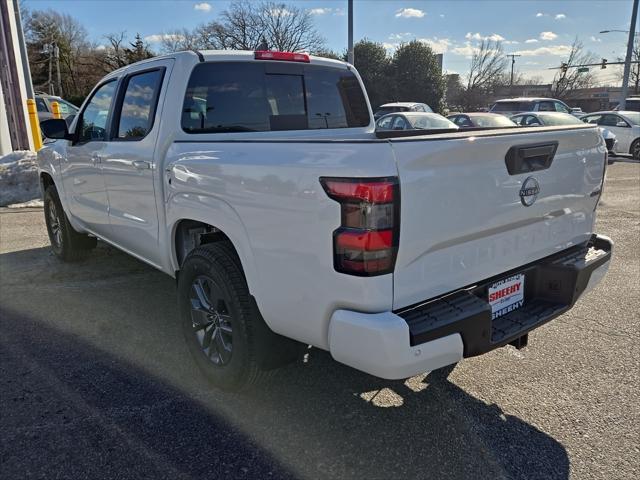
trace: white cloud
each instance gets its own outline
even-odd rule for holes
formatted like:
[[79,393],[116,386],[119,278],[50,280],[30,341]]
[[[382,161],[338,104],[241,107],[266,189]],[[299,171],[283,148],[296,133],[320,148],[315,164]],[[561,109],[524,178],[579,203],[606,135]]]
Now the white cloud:
[[565,19],[566,17],[566,15],[561,13],[562,14],[559,14],[555,15],[555,19],[558,20]]
[[421,42],[431,47],[435,54],[446,53],[451,45],[451,41],[446,38],[442,38],[435,37],[431,38],[423,38],[417,39]]
[[527,44],[538,43],[538,40],[534,38],[530,39],[528,39],[524,42]]
[[335,8],[333,11],[333,15],[338,16],[345,16],[346,14],[345,9],[341,8]]
[[307,11],[312,15],[323,15],[328,14],[332,12],[332,9],[330,8],[314,8]]
[[475,33],[468,32],[465,36],[465,39],[470,40],[478,40],[478,41],[482,40],[501,41],[505,41],[505,38],[498,34],[494,33],[490,35],[486,36],[484,36],[477,32]]
[[154,35],[144,36],[144,40],[150,43],[158,43],[166,39],[169,40],[183,40],[185,36],[177,34],[152,34]]
[[519,44],[519,42],[514,40],[505,40],[503,43],[506,45],[515,44]]
[[545,14],[541,12],[538,12],[536,15],[536,17],[543,17]]
[[411,18],[421,18],[425,16],[427,14],[422,10],[411,8],[403,8],[398,10],[397,10],[395,15],[396,17]]
[[202,2],[200,3],[194,4],[194,9],[199,11],[208,12],[212,10],[212,6],[208,3],[206,2]]
[[401,32],[403,33],[398,33],[390,34],[388,38],[390,40],[401,40],[412,36],[414,35],[410,32]]
[[549,31],[545,31],[540,33],[540,39],[542,40],[546,40],[548,41],[556,39],[558,36],[558,35],[554,33]]
[[383,42],[382,45],[386,50],[395,50],[396,47],[397,49],[398,43],[393,43]]
[[285,8],[276,8],[269,10],[269,14],[273,17],[285,17],[293,15],[293,13]]
[[599,43],[603,41],[601,39],[594,36],[591,36],[590,39],[592,42],[597,42]]
[[440,14],[439,17],[441,18],[445,18],[445,14]]
[[464,46],[459,46],[452,49],[451,52],[456,55],[459,55],[467,57],[470,57],[479,50],[477,46],[473,46],[470,42],[466,42]]
[[571,51],[571,46],[567,45],[559,45],[555,46],[545,47],[540,47],[536,49],[528,50],[522,50],[514,53],[524,56],[563,56],[568,55]]
[[106,48],[106,46],[101,44],[97,46],[96,45],[95,49],[101,51],[101,50],[105,50]]

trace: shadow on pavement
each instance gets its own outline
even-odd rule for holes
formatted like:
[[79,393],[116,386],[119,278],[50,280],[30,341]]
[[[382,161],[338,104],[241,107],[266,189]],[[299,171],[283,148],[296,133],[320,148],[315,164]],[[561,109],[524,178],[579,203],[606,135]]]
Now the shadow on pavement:
[[207,387],[187,354],[176,317],[174,280],[111,248],[101,245],[93,256],[79,264],[60,264],[45,247],[0,255],[0,397],[0,471],[9,478],[43,477],[78,478],[397,478],[488,478],[567,479],[570,471],[566,449],[552,437],[512,415],[505,415],[497,405],[489,405],[464,391],[440,372],[403,381],[384,381],[334,362],[328,353],[311,348],[302,360],[277,372],[269,383],[244,394],[229,394]]

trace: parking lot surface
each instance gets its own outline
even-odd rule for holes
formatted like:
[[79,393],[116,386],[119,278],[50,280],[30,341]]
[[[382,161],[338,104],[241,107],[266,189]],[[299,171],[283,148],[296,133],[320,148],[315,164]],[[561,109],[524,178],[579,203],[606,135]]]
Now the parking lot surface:
[[229,394],[207,387],[187,353],[177,317],[174,280],[103,243],[85,262],[63,265],[50,252],[40,209],[0,209],[0,478],[225,478],[512,479],[637,479],[640,469],[640,164],[626,161],[609,166],[606,189],[599,211],[597,230],[615,241],[614,259],[606,280],[581,300],[574,309],[531,334],[527,349],[504,348],[460,363],[447,380],[436,374],[399,381],[383,381],[334,362],[328,353],[311,348],[304,359],[277,372],[269,383],[243,394]]

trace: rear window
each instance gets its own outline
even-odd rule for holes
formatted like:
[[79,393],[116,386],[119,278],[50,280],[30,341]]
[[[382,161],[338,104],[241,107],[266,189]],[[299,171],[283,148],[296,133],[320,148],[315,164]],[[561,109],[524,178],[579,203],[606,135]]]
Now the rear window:
[[503,127],[514,126],[514,122],[506,117],[502,116],[496,116],[488,115],[486,116],[474,116],[473,120],[476,126],[481,127]]
[[382,116],[390,113],[401,112],[405,112],[409,111],[409,107],[396,106],[393,106],[389,107],[382,107],[377,110],[375,114],[377,116]]
[[198,64],[192,73],[184,100],[181,124],[184,131],[188,133],[243,132],[344,128],[367,126],[370,122],[367,104],[358,80],[351,71],[317,66],[268,62],[216,62]]
[[527,112],[533,110],[533,102],[496,102],[491,109],[492,112]]
[[559,113],[553,114],[540,114],[539,117],[541,118],[545,125],[550,126],[570,125],[575,124],[579,124],[583,123],[581,120],[569,114]]
[[630,99],[626,100],[626,105],[625,110],[640,112],[640,99]]

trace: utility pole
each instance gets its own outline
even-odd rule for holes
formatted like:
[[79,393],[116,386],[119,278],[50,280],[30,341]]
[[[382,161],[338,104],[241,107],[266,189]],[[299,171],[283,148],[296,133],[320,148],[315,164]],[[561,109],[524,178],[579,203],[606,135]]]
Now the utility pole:
[[63,95],[60,67],[59,54],[59,48],[57,44],[54,44],[54,56],[56,63],[57,76],[58,90],[58,95],[62,97]]
[[522,55],[514,54],[509,54],[505,56],[512,58],[511,59],[511,67],[510,84],[511,88],[513,86],[514,76],[514,71],[515,59],[516,57],[520,57]]
[[623,78],[621,97],[621,101],[619,107],[620,111],[626,109],[626,100],[628,92],[628,85],[630,70],[632,53],[635,34],[639,0],[634,0],[628,39]]
[[348,62],[353,65],[354,63],[354,57],[353,34],[353,0],[348,0]]

